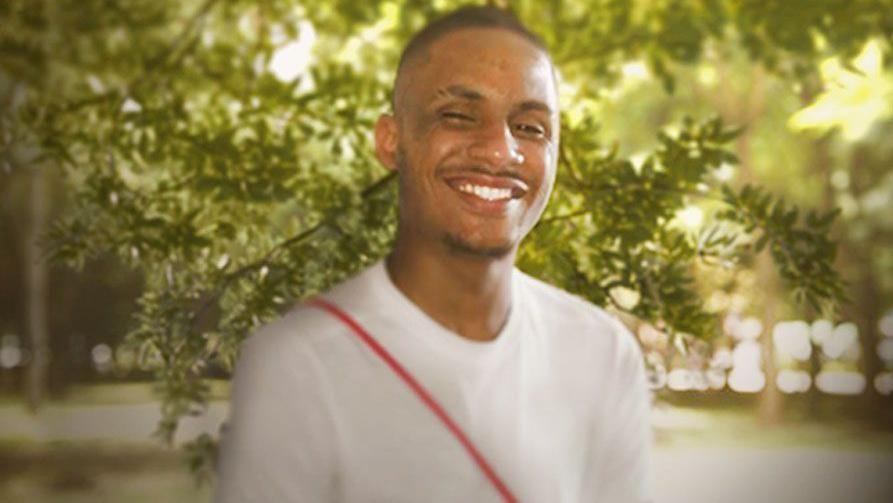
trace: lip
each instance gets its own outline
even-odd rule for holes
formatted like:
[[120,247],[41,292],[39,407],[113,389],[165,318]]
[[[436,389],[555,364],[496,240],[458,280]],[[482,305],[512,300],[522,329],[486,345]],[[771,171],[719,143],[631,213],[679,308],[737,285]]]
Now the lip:
[[[442,178],[446,184],[458,195],[464,206],[472,212],[485,217],[495,217],[503,215],[522,198],[528,193],[529,187],[525,182],[515,177],[503,175],[494,175],[477,172],[462,171],[445,174]],[[460,191],[459,187],[465,184],[469,184],[500,189],[507,189],[511,191],[511,195],[508,199],[492,200],[485,200],[475,195]]]
[[468,183],[473,185],[489,187],[500,189],[509,189],[511,192],[510,200],[522,198],[529,190],[528,184],[518,178],[506,175],[494,175],[476,172],[457,172],[447,174],[442,177],[447,184],[452,188],[458,192],[461,185]]

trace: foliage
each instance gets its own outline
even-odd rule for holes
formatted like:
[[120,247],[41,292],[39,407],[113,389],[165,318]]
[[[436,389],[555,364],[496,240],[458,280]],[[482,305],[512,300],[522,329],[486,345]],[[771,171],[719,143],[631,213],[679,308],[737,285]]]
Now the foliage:
[[[303,6],[284,0],[129,1],[11,0],[0,6],[0,84],[5,101],[0,118],[0,160],[11,169],[59,169],[71,187],[71,209],[47,237],[52,258],[77,266],[94,256],[111,253],[145,276],[145,288],[128,342],[139,351],[141,365],[154,370],[164,403],[160,437],[171,442],[180,416],[200,412],[209,394],[202,380],[209,365],[231,369],[240,342],[251,330],[295,301],[320,291],[376,260],[389,250],[395,224],[395,183],[373,158],[370,132],[377,115],[386,108],[392,70],[403,41],[428,18],[457,4],[453,1],[381,0],[358,2],[331,0]],[[674,67],[696,61],[714,44],[731,40],[744,46],[754,60],[789,78],[814,78],[819,57],[854,54],[870,39],[879,38],[890,51],[893,4],[890,0],[778,0],[532,1],[505,2],[547,40],[566,83],[577,90],[565,107],[559,182],[547,213],[521,250],[520,267],[597,302],[631,312],[670,331],[708,337],[715,331],[713,314],[705,311],[692,285],[692,268],[697,262],[732,268],[744,255],[768,246],[784,280],[807,302],[827,309],[842,297],[840,281],[831,266],[835,245],[826,236],[835,215],[806,215],[757,187],[726,187],[712,174],[723,165],[736,162],[729,145],[739,131],[716,119],[669,125],[658,136],[658,146],[640,161],[626,160],[597,140],[598,121],[584,105],[612,88],[624,63],[642,58],[670,91],[675,87]],[[307,71],[291,78],[269,69],[286,45],[316,33],[314,60]],[[725,202],[711,229],[695,236],[678,224],[677,212],[703,197]]]

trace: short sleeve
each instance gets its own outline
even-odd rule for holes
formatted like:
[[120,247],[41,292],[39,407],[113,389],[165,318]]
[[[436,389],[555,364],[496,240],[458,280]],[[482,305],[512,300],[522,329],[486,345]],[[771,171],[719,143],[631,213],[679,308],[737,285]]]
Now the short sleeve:
[[221,445],[214,499],[216,503],[253,502],[328,501],[333,499],[334,471],[334,428],[328,404],[327,390],[320,363],[310,347],[297,343],[297,334],[277,333],[273,330],[261,330],[245,343],[234,373],[229,420],[221,436]]
[[637,503],[654,501],[652,484],[651,451],[653,438],[650,421],[650,395],[641,351],[632,334],[621,323],[614,321],[618,347],[616,357],[615,377],[610,380],[613,389],[606,395],[611,403],[606,404],[609,417],[605,423],[606,431],[592,440],[599,444],[590,446],[589,472],[585,475],[586,485],[584,491],[587,501],[596,501],[608,503]]

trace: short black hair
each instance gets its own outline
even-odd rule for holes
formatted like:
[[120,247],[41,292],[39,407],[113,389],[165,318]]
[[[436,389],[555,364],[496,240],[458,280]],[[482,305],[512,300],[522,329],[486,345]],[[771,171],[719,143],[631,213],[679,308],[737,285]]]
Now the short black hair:
[[402,52],[397,71],[398,76],[408,60],[440,38],[452,32],[468,28],[494,28],[507,30],[520,35],[548,54],[548,50],[543,40],[537,35],[525,27],[521,22],[511,11],[493,6],[466,6],[457,9],[431,22],[411,38]]

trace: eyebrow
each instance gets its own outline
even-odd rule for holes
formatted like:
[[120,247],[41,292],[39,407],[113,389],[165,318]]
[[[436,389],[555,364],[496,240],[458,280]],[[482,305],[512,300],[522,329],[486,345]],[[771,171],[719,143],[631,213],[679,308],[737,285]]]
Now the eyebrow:
[[528,100],[520,104],[518,108],[522,111],[528,111],[533,110],[538,111],[542,111],[550,115],[553,113],[552,109],[546,104],[540,101],[532,100]]
[[[471,88],[461,85],[451,85],[444,88],[440,88],[437,92],[438,96],[451,96],[470,101],[481,101],[484,97],[481,93]],[[551,115],[554,111],[546,104],[537,100],[528,100],[521,103],[518,107],[521,111],[541,111]]]
[[472,101],[479,101],[483,99],[483,95],[477,91],[462,85],[451,85],[445,88],[438,89],[437,94],[441,96],[445,95],[449,95]]

